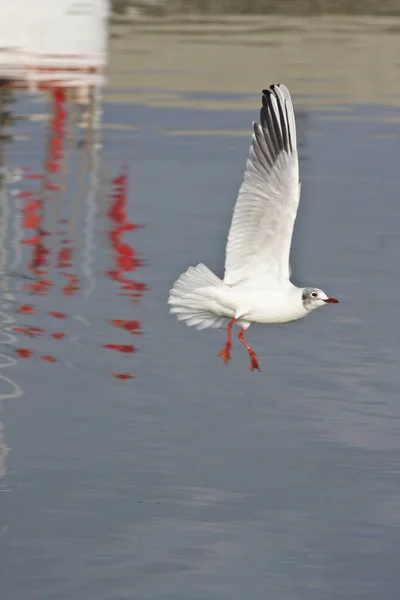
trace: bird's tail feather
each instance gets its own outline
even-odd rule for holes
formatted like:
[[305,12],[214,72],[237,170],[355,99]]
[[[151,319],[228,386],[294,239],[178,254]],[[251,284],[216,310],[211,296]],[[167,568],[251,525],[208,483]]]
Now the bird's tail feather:
[[170,305],[170,312],[176,315],[178,320],[185,321],[186,325],[191,326],[195,326],[198,330],[209,328],[219,328],[223,326],[225,322],[225,318],[215,313],[210,310],[210,290],[214,290],[219,287],[225,287],[226,284],[204,265],[200,263],[195,267],[191,267],[184,273],[179,278],[174,284],[169,294],[168,304]]

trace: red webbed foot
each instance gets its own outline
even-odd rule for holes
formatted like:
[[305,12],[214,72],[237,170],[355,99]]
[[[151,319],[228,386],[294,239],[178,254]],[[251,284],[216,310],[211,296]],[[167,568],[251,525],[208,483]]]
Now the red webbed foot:
[[260,370],[257,358],[255,353],[249,353],[250,355],[251,362],[250,367],[251,371],[259,371],[260,373]]
[[218,356],[219,356],[224,360],[225,364],[228,364],[231,358],[231,345],[230,343],[226,343],[225,345],[219,353]]

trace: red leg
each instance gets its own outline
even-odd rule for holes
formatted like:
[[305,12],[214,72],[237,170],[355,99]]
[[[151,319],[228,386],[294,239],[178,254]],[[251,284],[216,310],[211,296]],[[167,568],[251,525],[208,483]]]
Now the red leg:
[[224,359],[225,364],[228,364],[231,357],[230,353],[232,342],[232,327],[236,320],[235,318],[234,318],[229,321],[228,326],[227,341],[225,345],[219,353],[218,357],[219,356]]
[[248,351],[251,361],[251,366],[250,364],[251,371],[257,370],[260,371],[260,369],[258,363],[256,354],[249,344],[246,341],[243,336],[244,336],[245,328],[242,328],[237,336],[244,345]]

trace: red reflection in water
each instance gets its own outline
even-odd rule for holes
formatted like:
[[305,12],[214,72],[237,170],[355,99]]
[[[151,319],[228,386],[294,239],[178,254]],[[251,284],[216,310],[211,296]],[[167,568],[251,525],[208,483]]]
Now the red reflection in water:
[[136,335],[138,335],[142,332],[138,331],[140,330],[140,322],[136,320],[135,321],[123,320],[119,319],[115,319],[110,321],[113,326],[117,328],[121,328],[126,330],[130,333]]
[[[55,175],[62,170],[61,162],[64,154],[63,141],[65,137],[65,128],[67,115],[64,105],[66,98],[66,91],[64,87],[58,86],[49,89],[53,107],[46,155],[44,163],[44,173],[33,173],[29,167],[22,167],[24,174],[24,180],[34,185],[36,182],[36,189],[20,191],[19,196],[24,202],[21,212],[21,225],[27,234],[20,244],[31,247],[31,254],[29,262],[26,266],[34,280],[24,283],[24,288],[27,292],[37,295],[47,295],[54,284],[49,274],[49,267],[50,251],[46,244],[46,237],[50,235],[44,226],[45,208],[54,198],[54,194],[62,188],[54,179]],[[30,337],[37,337],[46,331],[32,326],[14,328],[14,330]],[[30,305],[22,305],[17,311],[22,314],[35,315],[35,309]],[[25,358],[33,355],[30,350],[27,355],[24,349],[18,349],[17,354],[21,357]],[[55,362],[56,358],[50,355],[45,355],[40,358],[49,362]],[[65,314],[54,311],[51,315],[59,318],[65,318]],[[70,280],[68,276],[68,286],[70,286]]]
[[57,362],[57,359],[52,355],[44,355],[40,356],[41,359],[49,362],[53,362],[51,363]]
[[131,291],[126,295],[133,300],[139,299],[148,288],[144,283],[129,278],[124,274],[131,273],[144,264],[130,244],[122,240],[122,236],[127,232],[136,230],[142,226],[128,222],[127,211],[128,187],[128,174],[124,172],[112,180],[113,191],[110,195],[111,204],[108,212],[108,216],[111,222],[111,227],[109,233],[109,238],[112,250],[113,268],[108,271],[107,275],[113,280],[119,283],[121,291]]
[[[119,284],[117,295],[127,297],[134,303],[142,297],[147,288],[146,284],[131,277],[132,273],[145,263],[138,257],[134,249],[123,237],[126,233],[135,231],[142,226],[129,222],[127,213],[128,191],[128,177],[127,170],[123,169],[121,173],[112,180],[113,191],[110,195],[110,206],[108,212],[108,217],[111,225],[108,236],[112,251],[113,266],[107,273],[108,277]],[[140,322],[136,320],[114,319],[109,322],[116,328],[123,329],[131,334],[140,334]],[[126,353],[133,353],[135,349],[134,345],[106,344],[102,347]],[[113,373],[112,376],[119,379],[130,379],[134,376],[129,373]]]
[[51,335],[52,338],[56,340],[62,340],[65,336],[66,334],[62,332],[56,332]]
[[45,330],[41,328],[30,326],[32,327],[29,327],[30,332],[36,336],[37,336],[42,333],[45,333]]
[[34,337],[34,334],[31,333],[29,327],[14,327],[13,326],[12,331],[25,334],[29,336]]
[[[50,91],[53,102],[53,116],[51,128],[53,134],[50,140],[48,156],[46,164],[46,170],[48,173],[55,174],[61,171],[61,160],[63,157],[64,148],[63,147],[63,142],[65,135],[65,126],[67,117],[67,113],[64,107],[64,104],[66,100],[66,91],[64,87],[60,86],[55,86]],[[46,182],[46,188],[52,191],[56,191],[62,188],[49,178]]]
[[[51,97],[53,109],[45,164],[44,174],[31,173],[29,167],[24,167],[24,180],[39,181],[41,185],[40,189],[33,191],[22,191],[19,196],[25,199],[26,203],[22,210],[22,227],[30,232],[28,237],[22,240],[22,244],[32,246],[32,254],[31,261],[27,266],[36,280],[25,284],[25,289],[32,294],[47,295],[53,283],[47,275],[50,251],[45,244],[45,237],[50,234],[44,229],[45,204],[52,199],[52,194],[61,190],[61,185],[54,179],[62,170],[62,162],[64,155],[64,141],[66,128],[67,112],[65,108],[66,96],[66,89],[61,86],[50,87],[49,93]],[[70,295],[78,288],[75,276],[68,272],[65,290],[66,295]],[[71,267],[71,261],[66,259],[65,253],[72,254],[72,250],[63,249],[64,254],[61,261],[65,268]]]
[[48,315],[58,319],[65,319],[67,316],[67,314],[55,311],[50,311],[48,314]]
[[[47,167],[50,175],[46,183],[46,189],[53,192],[59,192],[63,187],[51,177],[62,171],[62,164],[61,162],[64,157],[64,148],[63,143],[66,129],[67,111],[65,107],[66,97],[65,87],[57,87],[52,90],[53,97],[54,115],[52,129],[54,134],[51,141],[50,147],[49,158],[47,162]],[[80,290],[80,282],[74,270],[73,257],[73,248],[71,240],[67,239],[62,239],[60,248],[57,255],[56,268],[62,270],[60,273],[66,280],[65,284],[62,289],[63,296],[71,296]],[[69,225],[69,219],[61,218],[58,223]]]
[[29,358],[33,356],[33,351],[29,349],[23,348],[16,348],[16,352],[19,357],[22,358]]
[[19,196],[27,199],[25,206],[22,209],[22,227],[28,231],[28,237],[21,241],[22,244],[32,246],[31,260],[27,265],[28,270],[34,275],[34,282],[24,283],[24,288],[29,292],[40,295],[47,294],[52,282],[45,278],[49,252],[44,243],[44,238],[48,235],[42,225],[44,216],[43,201],[33,197],[33,192],[21,192]]
[[58,257],[58,261],[56,267],[59,268],[67,268],[71,266],[72,252],[72,248],[70,247],[63,247],[59,250]]
[[[66,280],[62,283],[62,292],[64,296],[72,296],[82,288],[74,267],[75,253],[74,241],[76,213],[71,219],[56,217],[57,226],[50,228],[44,214],[50,205],[55,203],[49,215],[53,215],[60,206],[64,206],[59,195],[63,187],[60,180],[64,170],[65,138],[67,122],[66,97],[66,88],[57,86],[47,90],[52,99],[53,111],[50,126],[47,150],[44,162],[43,174],[34,172],[28,167],[23,167],[25,186],[32,188],[21,191],[19,197],[23,203],[21,211],[21,224],[26,233],[21,241],[30,254],[27,266],[31,279],[23,284],[26,291],[36,295],[48,295],[54,284],[51,270],[58,269],[58,274]],[[109,197],[110,203],[108,207],[107,215],[110,225],[107,232],[107,237],[110,244],[112,264],[106,274],[117,286],[116,295],[128,298],[131,303],[136,303],[147,290],[146,284],[136,279],[134,275],[143,262],[129,241],[130,234],[142,226],[128,221],[128,172],[124,168],[112,181],[112,192]],[[140,335],[142,326],[138,320],[124,319],[110,319],[111,325],[132,335]],[[17,333],[34,338],[46,333],[43,329],[21,324],[13,329]],[[133,344],[107,343],[102,348],[125,354],[132,354],[137,350]],[[24,304],[17,309],[18,314],[35,315],[36,311],[32,304]],[[115,378],[123,380],[133,379],[134,375],[127,371],[111,374]],[[18,348],[15,353],[22,358],[33,357],[33,350]],[[51,339],[62,341],[66,336],[65,332],[57,331],[46,335]],[[46,313],[51,317],[62,320],[69,316],[65,313],[53,310]],[[46,362],[56,362],[57,358],[50,354],[40,355],[38,351],[36,355]],[[53,261],[51,254],[54,247],[53,238],[60,242]],[[54,236],[47,240],[49,235]]]
[[21,305],[17,310],[16,312],[19,313],[23,314],[34,315],[35,313],[35,309],[32,305],[24,304],[26,305]]
[[30,337],[39,337],[41,333],[44,333],[45,331],[44,329],[35,327],[28,326],[26,327],[14,327],[13,326],[12,331],[25,334],[26,335]]
[[68,280],[63,289],[63,294],[66,296],[70,296],[76,293],[80,288],[79,280],[75,275],[71,274],[62,274],[66,276]]
[[115,379],[126,380],[133,379],[134,377],[135,376],[129,373],[112,373],[112,377],[117,378]]
[[132,353],[135,351],[135,347],[132,345],[111,344],[110,344],[103,344],[103,348],[107,349],[116,350],[117,350],[123,353]]

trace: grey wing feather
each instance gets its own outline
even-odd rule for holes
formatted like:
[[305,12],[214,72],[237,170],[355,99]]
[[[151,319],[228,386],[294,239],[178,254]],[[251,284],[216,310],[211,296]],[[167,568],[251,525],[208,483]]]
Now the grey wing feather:
[[254,132],[244,179],[238,195],[227,243],[224,282],[230,285],[243,284],[262,286],[268,286],[288,280],[290,276],[289,255],[294,223],[296,217],[300,194],[295,116],[289,91],[283,84],[274,85],[268,90],[263,90],[262,105],[260,112],[260,123],[253,123]]

